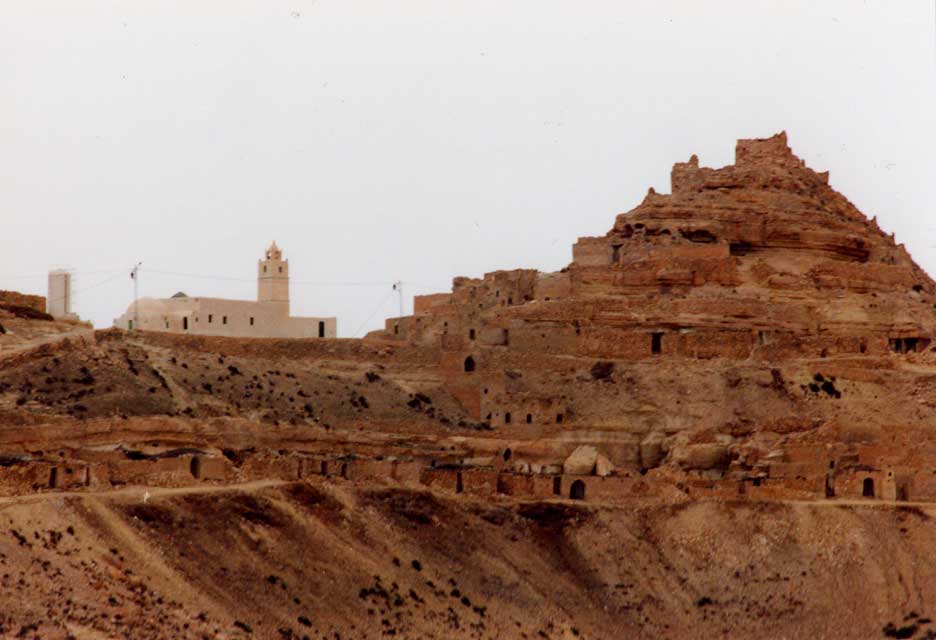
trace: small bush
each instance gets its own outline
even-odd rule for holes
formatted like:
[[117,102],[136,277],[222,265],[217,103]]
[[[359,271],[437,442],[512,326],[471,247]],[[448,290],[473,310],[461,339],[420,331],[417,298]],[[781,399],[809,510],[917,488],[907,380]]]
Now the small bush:
[[904,639],[911,638],[918,631],[918,625],[914,624],[900,627],[895,627],[894,623],[888,623],[882,630],[885,637],[900,639]]
[[251,626],[248,624],[239,620],[234,622],[234,626],[251,635],[253,631]]
[[606,361],[598,361],[593,366],[590,372],[593,379],[598,380],[610,380],[614,371],[614,363]]

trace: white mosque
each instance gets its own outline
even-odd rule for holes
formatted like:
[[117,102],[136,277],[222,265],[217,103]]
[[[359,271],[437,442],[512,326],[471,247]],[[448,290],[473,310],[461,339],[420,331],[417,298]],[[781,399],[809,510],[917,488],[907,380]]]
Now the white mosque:
[[263,259],[258,262],[258,301],[247,301],[205,297],[192,297],[180,292],[168,299],[142,298],[130,305],[125,313],[114,321],[114,327],[130,330],[158,331],[185,334],[269,338],[335,338],[337,334],[336,317],[290,317],[289,262],[282,259],[282,252],[274,242],[267,250]]

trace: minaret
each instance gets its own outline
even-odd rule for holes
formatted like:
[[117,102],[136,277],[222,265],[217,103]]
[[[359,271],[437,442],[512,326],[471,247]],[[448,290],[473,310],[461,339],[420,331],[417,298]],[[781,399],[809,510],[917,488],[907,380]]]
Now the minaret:
[[283,260],[281,251],[274,241],[267,250],[265,254],[265,259],[258,261],[258,302],[273,305],[280,307],[280,314],[285,317],[289,317],[289,283],[288,260]]

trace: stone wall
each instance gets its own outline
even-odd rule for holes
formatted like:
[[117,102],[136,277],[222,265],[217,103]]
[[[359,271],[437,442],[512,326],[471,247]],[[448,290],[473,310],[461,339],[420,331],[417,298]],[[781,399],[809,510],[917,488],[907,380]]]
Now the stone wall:
[[[131,304],[124,313],[113,322],[116,328],[198,335],[237,337],[279,338],[336,338],[337,322],[334,317],[312,318],[291,317],[283,313],[285,307],[272,303],[197,297],[181,297],[165,299],[142,298],[137,305]],[[133,318],[138,318],[138,326],[132,327]]]

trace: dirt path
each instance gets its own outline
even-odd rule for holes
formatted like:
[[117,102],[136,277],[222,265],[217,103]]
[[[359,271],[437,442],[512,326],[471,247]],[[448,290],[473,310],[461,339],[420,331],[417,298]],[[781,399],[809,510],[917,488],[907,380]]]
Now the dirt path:
[[295,482],[276,479],[270,479],[241,483],[217,485],[199,485],[167,488],[163,487],[135,486],[128,486],[123,488],[98,491],[52,491],[40,493],[0,497],[0,511],[5,506],[27,504],[50,500],[58,500],[69,497],[84,498],[131,498],[136,497],[145,502],[163,497],[169,497],[179,495],[220,493],[236,491],[255,491]]
[[848,499],[818,500],[803,500],[777,501],[782,503],[826,508],[847,506],[852,507],[879,508],[895,508],[902,507],[918,509],[925,511],[926,513],[936,515],[936,503],[926,502],[898,501],[894,501],[874,499]]
[[[7,358],[38,348],[44,345],[56,344],[68,339],[80,338],[93,336],[95,330],[85,327],[80,327],[59,333],[47,334],[19,341],[12,345],[7,345],[0,343],[0,361]],[[10,332],[11,337],[17,338],[18,334]]]
[[[119,489],[109,489],[94,491],[51,491],[39,493],[0,497],[0,512],[6,506],[28,504],[71,497],[80,498],[101,498],[121,500],[138,499],[144,503],[162,498],[184,495],[238,492],[251,492],[298,482],[297,480],[265,479],[240,483],[224,484],[205,484],[176,487],[158,487],[142,485],[125,486]],[[778,503],[813,508],[859,507],[873,509],[913,508],[936,517],[936,503],[923,502],[853,499],[817,500],[785,500],[743,501],[752,503],[761,502]],[[627,506],[627,501],[620,503],[608,503],[586,502],[585,504],[614,508]],[[702,499],[703,503],[717,500]]]

